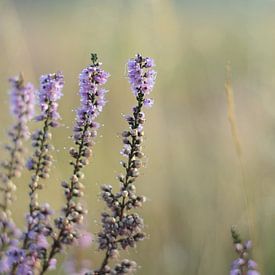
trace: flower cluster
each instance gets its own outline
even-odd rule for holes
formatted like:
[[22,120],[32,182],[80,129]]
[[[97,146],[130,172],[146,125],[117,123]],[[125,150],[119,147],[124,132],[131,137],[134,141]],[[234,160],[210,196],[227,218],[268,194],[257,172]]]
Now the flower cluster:
[[32,135],[32,145],[34,149],[34,153],[27,163],[27,168],[33,172],[29,186],[30,190],[29,195],[30,199],[29,212],[26,216],[27,228],[22,237],[23,241],[23,246],[15,251],[19,249],[24,256],[18,261],[17,257],[14,257],[13,253],[9,253],[10,261],[13,262],[13,267],[14,273],[17,269],[17,274],[26,274],[21,270],[34,270],[40,259],[45,258],[46,249],[48,245],[47,238],[52,232],[52,227],[50,223],[50,217],[52,213],[48,204],[43,206],[39,205],[37,198],[37,190],[43,188],[43,184],[39,181],[49,177],[50,168],[52,161],[52,157],[50,151],[52,147],[50,143],[51,136],[50,127],[58,127],[59,114],[57,110],[58,106],[58,101],[62,95],[61,91],[64,85],[63,74],[59,73],[44,75],[40,77],[40,88],[38,93],[39,99],[39,103],[41,111],[40,115],[36,117],[37,121],[43,121],[43,128],[35,131]]
[[[130,247],[135,247],[136,243],[145,238],[145,233],[142,231],[144,226],[142,218],[136,213],[131,213],[129,211],[142,206],[145,201],[145,197],[136,194],[135,180],[139,175],[139,170],[142,166],[142,159],[144,155],[142,151],[143,135],[144,137],[143,127],[145,120],[145,115],[142,108],[148,100],[145,96],[149,94],[153,87],[156,73],[152,68],[155,64],[151,58],[144,58],[139,54],[128,62],[128,75],[131,86],[137,101],[137,105],[133,109],[133,114],[124,116],[130,128],[122,133],[123,147],[121,153],[127,160],[121,162],[125,172],[117,177],[120,182],[120,192],[114,193],[111,185],[103,185],[101,188],[101,195],[107,206],[111,210],[110,213],[103,212],[101,216],[102,230],[98,235],[99,249],[105,251],[105,256],[99,269],[95,270],[94,274],[125,274],[135,269],[136,264],[128,260],[124,260],[113,269],[108,265],[110,258],[117,258],[119,254],[119,248],[124,250]],[[151,103],[146,105],[151,107]]]
[[139,54],[137,54],[135,58],[128,61],[128,75],[132,90],[136,97],[139,93],[146,94],[144,95],[149,94],[152,90],[155,84],[156,72],[152,69],[155,65],[153,59],[148,57],[144,58]]
[[[39,269],[39,261],[45,257],[45,254],[48,247],[48,242],[47,237],[51,235],[52,229],[50,222],[50,216],[52,215],[52,211],[49,205],[45,204],[37,207],[37,209],[33,210],[32,215],[29,214],[27,215],[28,225],[32,225],[29,230],[24,237],[24,243],[22,248],[20,248],[18,243],[10,247],[7,254],[8,256],[9,270],[12,270],[13,274],[35,274],[35,270]],[[55,261],[52,261],[50,265],[52,270],[55,266]]]
[[82,223],[86,210],[76,199],[83,196],[83,192],[84,186],[81,181],[85,177],[81,170],[81,169],[89,163],[89,158],[92,153],[93,140],[97,135],[97,130],[100,126],[96,119],[103,109],[106,102],[105,98],[106,90],[102,87],[107,81],[109,74],[101,69],[101,63],[97,62],[97,56],[92,54],[92,64],[81,72],[79,79],[81,105],[77,112],[76,122],[74,128],[73,138],[75,146],[70,149],[70,154],[73,159],[70,163],[73,168],[72,175],[69,181],[63,181],[62,186],[64,190],[66,201],[66,206],[62,209],[63,214],[55,220],[55,224],[58,231],[56,238],[53,238],[53,243],[50,250],[48,258],[45,259],[43,266],[43,273],[47,270],[50,260],[59,252],[60,252],[64,245],[71,245],[79,236],[78,225]]
[[9,153],[10,158],[9,161],[2,162],[2,166],[6,172],[1,173],[1,177],[3,184],[3,189],[5,189],[4,198],[4,203],[0,206],[5,210],[7,207],[7,205],[11,199],[11,192],[15,187],[12,182],[11,179],[15,177],[20,177],[22,169],[24,165],[24,159],[23,154],[24,152],[23,141],[29,138],[29,131],[27,126],[27,122],[33,118],[34,112],[34,88],[32,84],[28,82],[25,86],[24,83],[23,78],[21,74],[19,77],[15,77],[10,79],[11,86],[10,99],[11,112],[15,119],[15,124],[8,133],[12,144],[6,146],[6,148]]
[[10,79],[11,88],[10,95],[10,104],[11,112],[15,120],[15,123],[8,133],[11,141],[9,145],[6,145],[6,148],[9,153],[9,160],[1,163],[4,171],[0,174],[1,182],[1,190],[3,195],[3,199],[0,205],[0,266],[5,265],[6,258],[4,255],[5,250],[14,243],[13,238],[18,238],[20,234],[20,230],[17,228],[12,219],[8,207],[13,200],[12,193],[16,188],[15,184],[13,182],[13,178],[20,177],[22,169],[24,165],[24,147],[23,142],[29,138],[29,131],[26,123],[33,118],[34,112],[34,86],[30,83],[25,84],[22,75],[17,76]]
[[40,79],[39,104],[41,109],[41,114],[36,117],[37,121],[42,121],[47,120],[50,127],[57,127],[60,116],[57,110],[58,106],[58,100],[63,96],[62,91],[64,84],[64,78],[62,72],[58,72],[53,74],[42,75]]
[[257,263],[250,258],[249,253],[252,247],[252,242],[250,241],[242,242],[238,233],[234,227],[232,227],[231,232],[232,237],[234,244],[236,253],[238,254],[238,258],[233,261],[231,265],[230,275],[260,275],[260,274],[257,270]]
[[[57,263],[56,255],[70,245],[74,248],[74,252],[91,245],[92,239],[91,234],[84,230],[83,221],[87,211],[80,199],[84,194],[84,174],[82,170],[89,162],[97,133],[100,126],[97,120],[106,103],[106,91],[103,87],[109,78],[109,74],[102,69],[96,54],[92,54],[92,64],[83,69],[79,77],[79,84],[80,106],[76,112],[76,119],[72,134],[73,146],[69,151],[71,158],[70,163],[72,170],[69,180],[61,182],[65,197],[65,203],[61,210],[61,214],[52,221],[53,211],[48,203],[40,204],[38,200],[38,191],[44,187],[43,179],[49,178],[52,161],[51,129],[59,126],[60,115],[58,111],[58,102],[61,97],[64,84],[64,77],[60,72],[41,76],[38,94],[38,104],[40,108],[40,113],[35,120],[44,124],[29,136],[27,123],[34,115],[34,87],[30,84],[24,85],[21,77],[11,79],[12,88],[11,97],[11,110],[16,119],[16,124],[10,132],[11,145],[7,146],[11,160],[2,164],[4,171],[1,175],[2,184],[0,190],[4,198],[0,205],[0,274],[25,275],[43,274],[49,270],[55,269]],[[143,219],[133,210],[140,207],[146,200],[144,196],[137,194],[135,184],[140,169],[143,165],[143,155],[142,148],[144,132],[145,115],[142,108],[153,106],[153,100],[147,97],[153,88],[156,74],[152,68],[155,64],[151,58],[144,58],[138,54],[135,58],[130,60],[128,64],[128,77],[137,102],[131,115],[125,116],[129,128],[122,133],[123,147],[121,153],[126,159],[121,163],[125,171],[118,176],[120,187],[119,192],[114,192],[111,185],[102,185],[101,190],[102,198],[109,210],[101,214],[102,229],[97,236],[100,251],[105,251],[105,256],[99,268],[91,267],[87,261],[81,266],[83,258],[79,257],[78,262],[71,258],[66,265],[66,271],[71,274],[99,275],[108,274],[125,274],[134,272],[138,266],[135,262],[125,259],[117,262],[111,268],[109,264],[110,260],[119,256],[119,251],[132,247],[145,238]],[[22,233],[12,221],[8,205],[12,198],[11,193],[15,188],[12,179],[19,176],[24,163],[23,152],[23,140],[31,136],[33,152],[26,165],[31,174],[29,185],[29,207],[26,217],[26,228]]]
[[10,96],[10,104],[11,112],[17,121],[17,122],[22,124],[22,133],[23,137],[28,137],[28,133],[29,133],[27,126],[27,122],[33,118],[34,114],[34,99],[35,101],[34,89],[33,85],[30,83],[26,83],[28,84],[24,85],[24,80],[22,75],[20,75],[17,77],[10,78],[11,89]]

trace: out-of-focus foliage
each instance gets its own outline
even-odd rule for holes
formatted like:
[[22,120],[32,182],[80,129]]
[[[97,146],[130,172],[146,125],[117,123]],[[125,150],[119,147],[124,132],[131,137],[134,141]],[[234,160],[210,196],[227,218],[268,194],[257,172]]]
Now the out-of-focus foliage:
[[[234,253],[230,233],[230,226],[237,223],[244,239],[248,232],[240,165],[236,155],[227,118],[226,96],[224,90],[225,66],[229,59],[232,65],[232,83],[234,91],[236,116],[244,160],[245,179],[253,212],[256,236],[254,240],[254,257],[260,265],[263,274],[273,274],[275,270],[275,150],[275,1],[270,0],[246,1],[229,1],[115,0],[42,1],[0,0],[0,57],[1,143],[6,141],[6,129],[10,122],[7,91],[8,87],[7,78],[23,71],[26,80],[33,81],[37,86],[39,75],[60,70],[64,72],[66,83],[60,111],[63,118],[64,127],[54,131],[55,155],[56,160],[51,177],[40,198],[42,202],[47,200],[58,210],[63,201],[60,181],[68,176],[69,147],[72,143],[69,138],[74,120],[74,109],[79,105],[78,88],[78,75],[81,69],[88,64],[90,52],[97,52],[106,69],[112,76],[109,82],[108,104],[101,119],[105,126],[100,131],[101,135],[95,147],[94,159],[86,170],[86,198],[89,209],[89,229],[97,233],[99,214],[103,206],[98,200],[99,184],[113,182],[119,168],[121,142],[117,135],[127,126],[121,117],[121,113],[127,113],[134,100],[125,76],[125,65],[128,58],[139,52],[156,60],[158,75],[157,83],[153,93],[155,104],[147,117],[145,148],[148,161],[137,187],[150,198],[143,210],[150,240],[141,243],[136,252],[131,252],[131,256],[142,266],[138,274],[227,274]],[[17,201],[14,205],[15,219],[23,226],[24,210],[27,206],[27,184],[29,175],[27,171],[18,184]],[[85,257],[92,256],[94,265],[100,261],[101,255],[88,249]],[[63,274],[60,269],[51,274]],[[6,157],[1,150],[1,158]]]

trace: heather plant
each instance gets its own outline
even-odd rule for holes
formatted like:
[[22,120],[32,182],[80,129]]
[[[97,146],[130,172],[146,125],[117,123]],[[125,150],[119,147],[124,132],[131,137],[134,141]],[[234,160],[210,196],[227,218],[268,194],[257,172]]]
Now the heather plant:
[[240,235],[234,226],[231,229],[231,234],[234,245],[238,258],[237,258],[232,262],[231,266],[230,275],[260,275],[260,274],[257,270],[257,263],[251,259],[250,252],[252,248],[252,241],[250,240],[243,242],[241,239]]
[[1,181],[1,186],[0,188],[2,197],[0,205],[0,257],[1,255],[0,267],[5,269],[5,263],[7,259],[5,253],[9,247],[15,245],[16,241],[20,234],[20,230],[16,226],[12,218],[9,207],[14,199],[13,193],[16,189],[16,185],[13,181],[14,178],[19,178],[24,166],[24,159],[26,151],[24,149],[24,143],[30,136],[27,123],[34,116],[34,86],[30,83],[24,84],[23,76],[21,74],[17,77],[10,78],[11,91],[10,89],[10,109],[15,121],[14,124],[8,132],[10,143],[5,146],[8,153],[8,158],[6,161],[2,161],[2,171],[0,175]]
[[[53,159],[52,155],[53,147],[51,142],[52,136],[52,129],[59,126],[61,117],[58,110],[58,103],[63,95],[64,78],[61,72],[41,76],[39,89],[36,93],[37,101],[40,113],[34,117],[34,107],[35,90],[31,84],[24,85],[22,77],[11,79],[11,109],[16,121],[15,125],[9,133],[11,144],[6,147],[9,154],[9,160],[3,163],[1,193],[3,197],[1,202],[0,239],[1,258],[0,265],[0,274],[43,274],[48,271],[56,268],[57,262],[56,256],[68,248],[85,247],[91,244],[92,236],[85,228],[84,221],[88,212],[83,203],[84,189],[84,177],[83,168],[88,165],[92,155],[92,151],[100,124],[98,118],[106,103],[106,95],[107,91],[104,87],[110,75],[102,69],[96,54],[92,54],[91,59],[92,63],[81,71],[79,78],[79,86],[80,106],[76,111],[76,118],[72,136],[74,145],[69,149],[71,172],[71,177],[61,183],[64,194],[64,205],[59,213],[55,215],[49,201],[42,203],[38,197],[40,190],[44,188],[47,179],[50,184],[55,184],[50,177],[50,170]],[[142,107],[152,107],[153,100],[147,97],[153,89],[156,73],[152,68],[155,64],[151,58],[144,58],[139,54],[128,62],[128,77],[136,102],[131,114],[124,117],[130,127],[122,133],[123,147],[121,153],[126,159],[121,162],[124,172],[117,177],[120,183],[120,191],[115,193],[111,185],[102,185],[101,190],[101,196],[107,207],[107,211],[101,213],[102,228],[98,234],[98,246],[104,255],[99,267],[83,265],[78,273],[74,265],[75,258],[68,258],[64,264],[65,270],[68,274],[123,274],[133,273],[138,265],[134,262],[126,259],[119,261],[119,250],[126,250],[145,238],[143,219],[133,210],[142,206],[146,198],[136,193],[135,181],[139,174],[139,170],[142,166],[142,146],[144,133],[143,128],[145,117]],[[19,230],[12,219],[9,207],[15,186],[11,179],[19,177],[23,167],[29,170],[31,175],[28,185],[29,204],[25,219],[27,224],[23,230]],[[33,151],[25,165],[23,142],[30,136]],[[33,118],[42,125],[30,135],[28,132],[27,122]],[[116,259],[117,263],[110,267],[111,259]]]
[[[14,273],[18,270],[18,273],[22,274],[32,272],[36,267],[40,259],[44,257],[46,246],[47,248],[47,237],[51,235],[52,229],[49,218],[52,213],[49,204],[40,205],[38,201],[38,190],[43,189],[43,183],[41,180],[49,177],[50,168],[52,161],[52,157],[51,153],[52,147],[50,143],[51,137],[51,128],[55,128],[59,125],[58,120],[61,119],[57,109],[58,107],[58,101],[62,95],[61,91],[64,84],[63,75],[60,73],[55,73],[53,74],[43,75],[40,79],[40,88],[38,92],[39,105],[41,112],[35,119],[42,122],[43,126],[32,134],[32,146],[34,150],[32,157],[28,161],[26,166],[32,173],[29,185],[29,209],[26,218],[27,228],[22,236],[22,246],[12,248],[9,252],[9,259],[12,264],[12,269]],[[18,253],[23,255],[19,260],[17,256]]]
[[156,72],[151,68],[155,65],[151,58],[143,58],[140,54],[128,62],[128,76],[131,87],[136,100],[136,106],[133,107],[131,115],[126,115],[125,119],[130,127],[122,133],[123,147],[121,154],[126,160],[120,162],[125,171],[117,177],[120,183],[120,188],[119,192],[114,192],[112,185],[103,185],[101,188],[102,192],[101,195],[107,206],[110,211],[101,213],[102,229],[98,235],[99,249],[105,251],[105,256],[100,266],[95,272],[95,274],[125,274],[134,271],[137,266],[135,262],[126,259],[117,264],[113,269],[108,265],[111,259],[116,259],[119,254],[119,248],[124,250],[130,247],[135,247],[136,243],[144,239],[145,235],[143,231],[143,219],[136,213],[133,210],[142,206],[145,201],[145,197],[136,193],[135,181],[139,175],[139,171],[142,166],[142,161],[143,155],[142,148],[144,132],[143,127],[145,120],[145,115],[143,111],[143,106],[148,107],[152,106],[153,100],[147,97],[153,89]]
[[94,139],[97,135],[97,131],[100,126],[96,119],[102,111],[105,104],[105,95],[107,91],[102,87],[107,81],[109,74],[104,71],[100,68],[101,64],[97,60],[96,55],[92,55],[92,65],[86,68],[81,72],[79,80],[81,102],[81,106],[77,111],[77,116],[74,128],[73,141],[74,139],[75,147],[70,148],[70,154],[73,160],[70,163],[72,167],[72,175],[68,181],[63,181],[62,186],[64,189],[65,198],[66,202],[65,206],[62,210],[62,215],[55,220],[55,224],[57,231],[50,248],[49,253],[45,258],[43,262],[42,274],[46,271],[53,261],[55,261],[54,256],[62,250],[64,246],[72,244],[79,236],[78,227],[76,226],[82,223],[86,210],[77,199],[83,196],[83,192],[84,186],[81,181],[85,177],[81,169],[89,163],[89,158],[92,153],[92,147],[94,143]]

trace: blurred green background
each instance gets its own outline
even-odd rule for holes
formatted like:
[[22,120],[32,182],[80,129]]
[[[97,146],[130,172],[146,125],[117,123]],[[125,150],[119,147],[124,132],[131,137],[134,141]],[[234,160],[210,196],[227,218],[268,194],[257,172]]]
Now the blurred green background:
[[[224,88],[225,66],[229,60],[232,65],[232,79],[234,91],[237,122],[243,153],[246,186],[254,219],[254,240],[253,256],[258,261],[262,274],[275,275],[275,43],[275,0],[206,1],[168,0],[62,0],[58,1],[26,0],[9,1],[0,0],[0,71],[1,129],[0,136],[2,145],[7,141],[6,130],[11,122],[8,104],[8,77],[22,71],[26,79],[37,84],[41,74],[63,70],[66,83],[60,109],[65,127],[54,130],[55,160],[52,175],[40,197],[41,202],[48,201],[56,210],[64,203],[60,182],[70,175],[68,151],[71,144],[69,137],[74,120],[74,109],[79,105],[78,90],[78,74],[89,62],[90,52],[97,52],[105,69],[113,75],[108,83],[108,104],[100,119],[103,124],[94,151],[94,159],[86,170],[86,199],[89,210],[89,230],[97,233],[99,216],[103,206],[98,197],[100,184],[105,183],[117,184],[115,177],[120,170],[119,166],[121,142],[117,134],[127,127],[120,113],[128,113],[134,101],[125,76],[125,66],[127,59],[139,52],[156,60],[158,75],[153,95],[156,104],[147,114],[145,149],[147,157],[146,166],[138,182],[138,190],[149,198],[141,212],[145,219],[149,239],[139,244],[138,248],[128,252],[126,256],[136,260],[141,267],[138,274],[191,274],[228,274],[230,263],[235,257],[230,234],[231,224],[237,224],[244,239],[249,238],[240,164],[235,151],[227,118],[227,109]],[[27,171],[18,182],[17,200],[14,205],[15,217],[20,226],[24,226],[24,212],[27,207],[27,187],[29,175]],[[84,253],[86,258],[93,258],[92,264],[97,267],[102,255],[91,251],[97,249],[95,244]],[[62,267],[51,274],[62,274]],[[37,123],[32,123],[32,128],[38,127]],[[1,151],[1,160],[6,154]]]

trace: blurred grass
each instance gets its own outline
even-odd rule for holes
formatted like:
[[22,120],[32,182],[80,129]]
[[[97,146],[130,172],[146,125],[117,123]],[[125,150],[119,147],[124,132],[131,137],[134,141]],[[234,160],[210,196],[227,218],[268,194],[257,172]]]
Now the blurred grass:
[[[145,148],[148,162],[138,183],[139,191],[149,197],[149,201],[142,210],[150,238],[127,256],[136,259],[141,266],[139,274],[227,274],[231,260],[235,257],[230,238],[230,226],[237,223],[245,239],[248,234],[245,208],[241,186],[242,178],[227,119],[226,100],[224,91],[225,65],[229,59],[232,65],[236,115],[246,167],[248,192],[254,196],[255,224],[258,238],[254,248],[255,257],[265,269],[264,274],[275,274],[275,241],[274,237],[275,227],[275,107],[275,21],[274,17],[275,1],[188,1],[148,0],[132,1],[128,0],[30,1],[16,1],[0,0],[0,99],[2,103],[0,140],[6,142],[6,129],[10,122],[7,93],[8,87],[7,78],[23,70],[25,77],[38,85],[39,74],[61,70],[65,73],[66,84],[60,109],[65,127],[55,130],[55,163],[51,178],[41,196],[41,201],[49,201],[58,210],[63,201],[60,182],[69,175],[67,150],[71,143],[68,138],[74,121],[74,110],[78,105],[78,75],[81,69],[88,64],[90,52],[97,52],[112,77],[108,85],[108,104],[100,120],[105,125],[99,132],[103,135],[97,140],[93,162],[86,170],[86,197],[89,210],[89,228],[94,232],[98,231],[95,223],[103,206],[98,200],[99,184],[115,182],[115,176],[120,169],[119,162],[121,144],[117,134],[126,126],[120,114],[128,112],[133,101],[125,75],[125,61],[137,52],[156,58],[158,77],[154,93],[155,107],[148,111]],[[18,183],[18,199],[14,206],[16,219],[22,226],[24,221],[23,211],[27,206],[27,192],[28,172]],[[96,256],[94,263],[99,262],[100,256]],[[62,274],[60,269],[51,274]],[[88,251],[86,256],[95,255]]]

